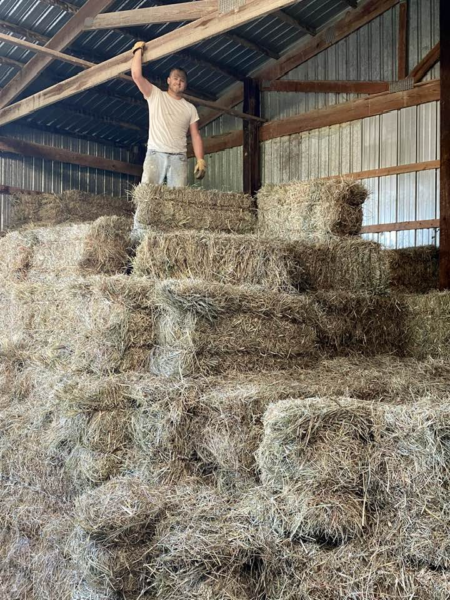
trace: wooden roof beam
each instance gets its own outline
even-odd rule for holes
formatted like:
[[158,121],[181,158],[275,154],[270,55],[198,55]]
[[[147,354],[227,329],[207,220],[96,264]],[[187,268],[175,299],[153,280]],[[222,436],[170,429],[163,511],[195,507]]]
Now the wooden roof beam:
[[[147,43],[143,57],[143,63],[154,61],[177,52],[254,20],[284,7],[294,4],[296,0],[247,0],[245,4],[231,12],[206,16]],[[89,69],[57,85],[36,94],[0,111],[0,125],[16,120],[42,108],[101,84],[129,70],[131,59],[131,52],[127,51],[116,57]]]
[[[59,51],[67,47],[82,31],[84,20],[90,16],[94,16],[109,6],[113,0],[88,0],[78,11],[58,32],[45,46],[50,49]],[[20,72],[4,87],[0,101],[0,109],[6,106],[13,100],[33,81],[34,81],[45,68],[53,59],[48,56],[37,56],[32,58]]]
[[272,59],[277,60],[280,58],[280,54],[266,46],[261,44],[260,42],[256,43],[246,38],[241,35],[237,35],[233,33],[227,33],[223,35],[227,39],[245,47],[253,51],[257,52],[266,56]]
[[317,30],[313,27],[312,27],[300,20],[293,17],[285,12],[280,10],[273,13],[273,16],[281,20],[293,28],[313,36],[317,35]]
[[4,20],[0,20],[0,32],[8,34],[13,34],[18,35],[24,37],[28,41],[35,43],[39,43],[44,45],[48,42],[49,38],[48,37],[38,33],[30,31],[30,30]]
[[214,12],[218,10],[218,4],[217,0],[200,0],[193,2],[185,2],[177,4],[168,4],[152,7],[129,10],[123,10],[115,12],[104,13],[95,17],[86,19],[84,27],[87,30],[111,29],[115,28],[139,26],[162,23],[192,21]]
[[75,13],[81,8],[68,2],[66,2],[62,0],[41,0],[39,1],[50,6],[57,7],[65,11],[65,12],[69,12],[73,14],[77,14]]

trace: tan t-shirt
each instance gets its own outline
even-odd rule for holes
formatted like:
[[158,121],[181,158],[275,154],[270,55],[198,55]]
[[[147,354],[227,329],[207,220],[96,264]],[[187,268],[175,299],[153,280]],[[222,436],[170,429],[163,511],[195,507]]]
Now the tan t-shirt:
[[151,94],[147,99],[149,110],[149,128],[148,149],[169,153],[186,153],[187,147],[187,133],[190,125],[200,119],[196,107],[184,99],[179,100],[171,97],[168,92],[164,92],[153,85]]

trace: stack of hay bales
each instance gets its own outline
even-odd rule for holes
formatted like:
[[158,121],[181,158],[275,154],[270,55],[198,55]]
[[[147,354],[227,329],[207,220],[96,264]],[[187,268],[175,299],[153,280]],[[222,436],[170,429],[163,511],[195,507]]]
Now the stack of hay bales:
[[[428,348],[419,358],[403,358],[404,352],[412,354],[411,316],[417,299],[387,295],[390,272],[387,257],[376,244],[357,239],[365,190],[358,184],[339,181],[326,184],[294,184],[269,201],[267,188],[260,193],[260,225],[250,199],[242,195],[140,186],[134,191],[139,220],[149,231],[136,252],[133,276],[122,275],[127,223],[118,217],[104,217],[94,225],[64,225],[6,236],[0,290],[3,309],[0,319],[0,455],[4,485],[0,492],[0,523],[4,526],[0,586],[13,598],[40,600],[252,600],[447,599],[450,593],[448,479],[449,466],[448,435],[450,364],[429,333]],[[71,242],[66,262],[47,259],[59,251],[64,235]],[[12,258],[21,245],[28,253],[18,268]],[[263,212],[262,201],[282,208]]]
[[66,279],[92,274],[117,274],[125,272],[130,258],[129,253],[131,220],[123,217],[101,217],[94,222],[23,229],[10,233],[0,241],[0,277],[11,282],[35,282]]
[[52,226],[63,223],[79,223],[93,221],[103,216],[131,217],[133,213],[132,205],[124,198],[96,195],[76,190],[71,190],[56,194],[49,193],[35,194],[18,194],[13,196],[11,204],[10,229],[16,229],[26,226]]
[[387,258],[389,266],[390,278],[390,288],[398,292],[423,294],[437,289],[439,281],[439,273],[438,269],[439,257],[439,249],[434,246],[421,246],[392,250],[385,250],[384,254]]

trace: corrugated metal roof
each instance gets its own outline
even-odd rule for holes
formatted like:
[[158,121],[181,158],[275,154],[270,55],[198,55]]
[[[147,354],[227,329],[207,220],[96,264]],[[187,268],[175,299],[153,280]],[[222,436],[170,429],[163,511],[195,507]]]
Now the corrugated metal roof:
[[[147,108],[134,84],[118,80],[112,81],[29,116],[26,120],[27,126],[51,127],[56,131],[96,137],[123,145],[139,144],[142,140],[141,131],[94,119],[95,113],[114,121],[127,121],[144,129],[147,125]],[[188,71],[190,91],[216,99],[231,85],[269,60],[263,53],[248,48],[225,36],[217,36],[194,46],[181,53],[158,60],[144,67],[146,76],[164,80],[172,66],[181,66]],[[145,26],[122,30],[102,30],[83,32],[66,50],[90,59],[94,62],[102,62],[129,49],[136,39],[155,39],[184,25],[172,23]],[[0,0],[0,19],[51,39],[70,19],[73,13],[37,0]],[[309,34],[274,16],[270,15],[236,29],[234,33],[283,55],[293,44],[308,38]],[[345,0],[303,0],[285,10],[287,14],[315,29],[319,29],[349,7]],[[0,87],[5,86],[16,74],[20,65],[31,59],[33,53],[0,42]],[[77,74],[81,69],[55,60],[27,90],[23,97]],[[157,2],[142,0],[118,0],[109,7],[108,12],[134,9],[157,5]],[[81,7],[85,0],[71,0],[70,5]],[[73,113],[74,105],[79,108],[80,114]],[[169,0],[174,3],[187,0]],[[132,102],[123,102],[125,97]]]

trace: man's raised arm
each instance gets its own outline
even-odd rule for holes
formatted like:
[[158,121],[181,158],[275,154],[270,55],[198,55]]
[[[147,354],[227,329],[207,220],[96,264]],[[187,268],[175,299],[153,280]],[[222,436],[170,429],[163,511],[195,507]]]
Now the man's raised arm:
[[149,97],[152,91],[152,84],[143,76],[142,71],[142,56],[144,52],[145,46],[145,42],[138,41],[132,48],[133,56],[131,70],[132,77],[137,86],[145,98]]

